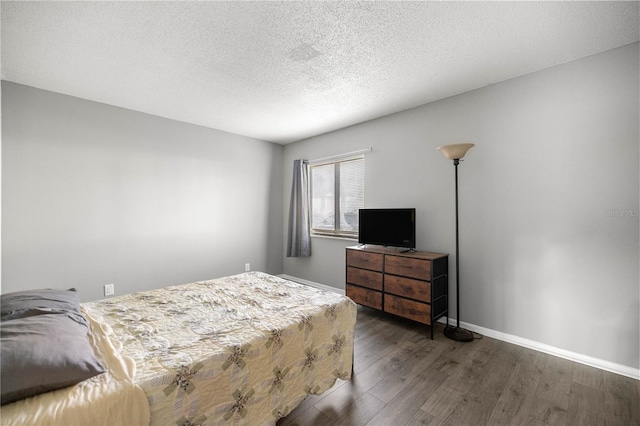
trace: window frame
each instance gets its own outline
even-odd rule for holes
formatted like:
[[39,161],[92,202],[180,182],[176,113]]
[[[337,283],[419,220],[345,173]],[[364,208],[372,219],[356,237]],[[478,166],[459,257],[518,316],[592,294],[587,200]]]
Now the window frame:
[[[347,230],[340,230],[341,218],[340,193],[340,177],[341,179],[340,167],[341,163],[345,163],[350,161],[361,160],[363,171],[365,166],[364,162],[365,158],[364,154],[351,156],[331,159],[332,160],[314,162],[309,164],[309,179],[310,207],[311,219],[313,216],[314,207],[313,198],[313,168],[323,166],[334,165],[334,204],[333,208],[334,218],[334,224],[333,229],[313,228],[313,220],[310,221],[310,232],[312,237],[328,237],[358,240],[359,234],[358,230],[351,231]],[[362,195],[363,201],[361,208],[364,208],[364,174],[362,185],[363,191]]]

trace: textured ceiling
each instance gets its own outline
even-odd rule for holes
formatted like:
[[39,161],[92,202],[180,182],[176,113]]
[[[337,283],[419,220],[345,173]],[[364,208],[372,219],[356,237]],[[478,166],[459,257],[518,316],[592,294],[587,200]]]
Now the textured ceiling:
[[1,1],[1,54],[3,79],[48,90],[274,142],[287,143],[320,134],[638,41],[640,21],[637,2],[17,2]]

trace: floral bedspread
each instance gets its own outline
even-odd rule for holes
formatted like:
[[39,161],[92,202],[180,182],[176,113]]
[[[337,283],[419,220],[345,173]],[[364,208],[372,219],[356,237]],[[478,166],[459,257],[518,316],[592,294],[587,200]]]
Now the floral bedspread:
[[299,404],[309,393],[318,394],[332,387],[337,378],[347,379],[351,377],[356,305],[346,297],[258,272],[252,272],[228,277],[127,295],[83,304],[85,312],[112,327],[112,338],[122,343],[121,356],[133,358],[136,366],[134,382],[145,391],[150,407],[152,425],[216,425],[220,424],[249,425],[274,424]]

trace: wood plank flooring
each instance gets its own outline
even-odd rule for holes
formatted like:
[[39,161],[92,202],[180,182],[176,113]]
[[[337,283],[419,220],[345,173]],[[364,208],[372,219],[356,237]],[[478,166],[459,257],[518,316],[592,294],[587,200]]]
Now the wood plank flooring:
[[454,426],[477,425],[578,426],[601,425],[640,426],[640,381],[636,380],[486,337],[467,343],[454,342],[444,337],[441,324],[436,325],[435,340],[429,340],[429,327],[359,306],[356,330],[354,375],[351,381],[338,381],[334,387],[321,395],[310,395],[289,415],[278,422],[278,426],[309,425],[338,425],[342,426],[369,425],[417,425]]

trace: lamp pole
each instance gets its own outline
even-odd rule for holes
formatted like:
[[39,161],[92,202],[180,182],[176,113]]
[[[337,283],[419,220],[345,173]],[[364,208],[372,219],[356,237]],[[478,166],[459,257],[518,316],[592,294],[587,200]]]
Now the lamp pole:
[[459,223],[458,200],[458,167],[460,160],[465,154],[467,150],[474,146],[474,144],[455,144],[437,148],[448,158],[453,160],[455,175],[455,234],[456,256],[456,327],[449,326],[448,321],[444,331],[445,336],[453,340],[461,342],[469,342],[474,340],[473,334],[469,331],[460,327],[460,316],[459,267]]
[[460,302],[459,285],[459,221],[458,198],[458,171],[459,159],[454,159],[455,179],[455,234],[456,256],[456,323],[456,327],[460,329],[460,311],[459,306]]

